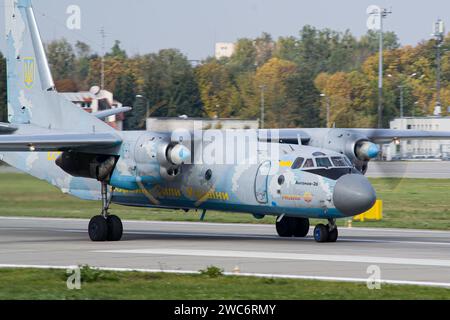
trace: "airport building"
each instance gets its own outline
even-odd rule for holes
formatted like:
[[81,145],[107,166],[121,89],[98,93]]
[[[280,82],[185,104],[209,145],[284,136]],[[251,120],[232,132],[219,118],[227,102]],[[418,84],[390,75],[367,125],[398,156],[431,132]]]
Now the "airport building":
[[[448,159],[450,156],[450,140],[412,140],[410,141],[400,141],[400,144],[392,143],[386,151],[388,160],[395,158],[411,159],[438,158],[443,158]],[[404,118],[398,118],[392,121],[391,120],[390,129],[407,130],[436,131],[450,131],[450,117],[406,117]]]
[[224,130],[237,129],[252,129],[257,130],[259,127],[259,120],[224,119],[206,119],[196,118],[181,117],[177,118],[151,118],[147,119],[147,129],[154,131],[162,131],[185,130],[193,131],[194,129],[199,130],[220,129]]

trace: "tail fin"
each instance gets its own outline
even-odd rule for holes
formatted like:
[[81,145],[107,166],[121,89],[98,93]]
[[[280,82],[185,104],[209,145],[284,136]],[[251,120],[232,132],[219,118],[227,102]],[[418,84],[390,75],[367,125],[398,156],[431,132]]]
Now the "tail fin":
[[105,132],[113,130],[108,125],[89,114],[64,98],[56,92],[55,87],[41,39],[32,6],[31,0],[5,0],[7,51],[7,77],[8,111],[9,122],[16,124],[31,124],[46,128],[66,130],[73,130],[90,132],[94,131]]

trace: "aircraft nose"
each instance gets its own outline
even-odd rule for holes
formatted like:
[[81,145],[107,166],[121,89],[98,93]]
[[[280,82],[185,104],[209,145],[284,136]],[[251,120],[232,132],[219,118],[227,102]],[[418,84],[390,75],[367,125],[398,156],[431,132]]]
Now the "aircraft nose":
[[350,174],[342,177],[338,180],[334,188],[333,199],[335,207],[342,213],[347,216],[354,216],[365,212],[373,207],[377,199],[376,193],[368,179],[362,175]]

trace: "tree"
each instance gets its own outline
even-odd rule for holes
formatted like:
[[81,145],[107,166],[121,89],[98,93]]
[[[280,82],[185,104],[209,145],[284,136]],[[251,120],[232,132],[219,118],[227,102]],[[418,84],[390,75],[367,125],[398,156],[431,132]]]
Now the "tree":
[[7,78],[6,71],[6,60],[1,52],[0,53],[0,121],[5,122],[6,122],[7,118],[7,85],[6,80],[7,82],[6,76]]
[[79,88],[85,90],[89,89],[89,85],[85,82],[89,74],[90,62],[92,59],[96,59],[96,56],[92,54],[91,49],[89,45],[83,42],[77,41],[75,45],[76,55],[76,63],[75,61],[76,69],[75,67],[76,72],[75,77],[76,81],[79,85]]
[[254,41],[250,39],[245,38],[237,40],[235,51],[230,60],[230,64],[229,65],[232,73],[235,74],[243,72],[254,71],[256,70],[256,62],[257,52],[253,42]]
[[[267,127],[280,127],[284,125],[286,120],[290,120],[291,112],[294,110],[292,96],[290,95],[288,83],[296,75],[297,67],[295,63],[277,58],[271,58],[268,62],[258,69],[255,75],[254,85],[258,88],[264,86],[265,90],[266,110],[266,119]],[[255,117],[258,113],[257,112],[258,108],[255,108]]]
[[48,61],[52,70],[53,77],[56,82],[60,80],[66,79],[73,78],[74,74],[75,61],[76,57],[72,45],[65,39],[60,40],[56,40],[51,42],[47,45],[47,51]]
[[201,65],[196,70],[196,75],[201,97],[206,114],[211,118],[217,117],[222,118],[232,117],[236,115],[239,108],[239,93],[232,81],[231,75],[226,66],[222,65],[215,61]]
[[376,97],[370,83],[365,75],[357,71],[353,71],[349,73],[341,72],[333,74],[322,73],[316,78],[315,83],[320,92],[326,95],[326,98],[322,99],[321,108],[321,115],[322,119],[326,119],[326,105],[330,103],[330,123],[335,123],[337,127],[345,128],[348,127],[373,127],[376,123],[377,119],[376,106]]
[[254,45],[256,53],[255,62],[256,66],[261,66],[265,64],[266,62],[272,58],[274,52],[275,46],[275,44],[270,34],[264,32],[261,36],[256,39],[255,38]]
[[[197,84],[195,78],[193,69],[186,57],[177,50],[172,49],[162,50],[157,54],[149,54],[133,61],[139,65],[137,81],[139,89],[138,93],[144,95],[148,100],[150,106],[153,110],[152,116],[161,116],[176,117],[182,115],[186,115],[193,117],[203,115],[201,102]],[[134,123],[142,122],[145,117],[145,112],[138,112],[143,108],[142,101],[137,101],[136,118],[142,118]]]
[[114,45],[111,49],[111,52],[107,54],[106,53],[106,57],[110,57],[122,59],[127,59],[127,52],[120,47],[121,42],[117,40],[116,40]]
[[[115,99],[121,102],[125,106],[133,107],[136,99],[136,79],[131,73],[127,73],[122,75],[117,79],[114,91],[114,95]],[[133,113],[133,109],[132,112],[128,113],[124,125],[125,129],[133,129],[138,127],[139,117],[135,116],[140,112]]]

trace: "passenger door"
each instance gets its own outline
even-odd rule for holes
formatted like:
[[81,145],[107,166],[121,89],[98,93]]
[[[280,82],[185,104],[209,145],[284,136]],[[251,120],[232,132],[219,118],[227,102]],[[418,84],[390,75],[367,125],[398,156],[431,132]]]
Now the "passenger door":
[[263,204],[267,204],[268,202],[268,180],[271,167],[271,161],[265,161],[259,166],[256,177],[255,182],[255,196],[258,203]]

